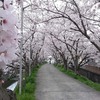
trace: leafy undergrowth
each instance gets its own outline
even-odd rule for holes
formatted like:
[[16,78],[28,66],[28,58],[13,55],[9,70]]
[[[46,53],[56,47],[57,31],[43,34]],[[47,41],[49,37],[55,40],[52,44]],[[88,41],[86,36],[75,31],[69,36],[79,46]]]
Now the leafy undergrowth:
[[76,79],[89,86],[93,88],[98,91],[100,91],[100,84],[98,83],[96,83],[83,76],[79,75],[76,75],[76,73],[69,69],[67,70],[65,70],[63,66],[59,65],[55,65],[59,70],[68,75],[74,78],[75,79]]
[[22,83],[24,83],[22,91],[22,93],[23,94],[19,95],[18,88],[18,86],[15,91],[17,96],[17,100],[35,100],[35,95],[36,83],[36,79],[37,73],[40,67],[40,66],[37,67],[35,67],[34,70],[33,70],[31,75],[30,76],[26,78],[25,82]]

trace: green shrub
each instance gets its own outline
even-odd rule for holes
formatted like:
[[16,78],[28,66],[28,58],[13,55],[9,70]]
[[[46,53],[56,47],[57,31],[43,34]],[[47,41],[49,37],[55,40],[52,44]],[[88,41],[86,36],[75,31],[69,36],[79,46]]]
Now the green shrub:
[[34,83],[30,83],[30,82],[26,84],[25,88],[25,92],[28,93],[33,93],[34,89],[33,87],[36,85]]
[[27,93],[23,93],[25,94],[19,95],[17,96],[17,100],[35,100],[35,97],[31,94]]
[[35,67],[32,72],[31,75],[25,78],[26,80],[25,79],[25,84],[22,89],[22,93],[20,96],[18,92],[19,91],[18,88],[18,86],[15,91],[17,95],[17,100],[35,100],[35,96],[34,92],[35,94],[36,84],[36,78],[38,70],[40,67],[38,66],[39,67]]
[[34,83],[35,81],[34,75],[30,75],[32,76],[26,78],[26,83],[31,82],[29,83]]

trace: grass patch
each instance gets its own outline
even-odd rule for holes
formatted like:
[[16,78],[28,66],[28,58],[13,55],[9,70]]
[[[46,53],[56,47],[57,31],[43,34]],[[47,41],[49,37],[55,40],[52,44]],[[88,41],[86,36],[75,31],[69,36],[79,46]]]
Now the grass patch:
[[93,88],[98,91],[100,91],[100,84],[98,83],[96,83],[81,75],[75,75],[77,74],[73,71],[68,69],[69,70],[65,70],[64,67],[63,67],[60,65],[55,65],[60,71],[68,75],[69,76],[73,77],[73,78],[78,80],[87,85]]
[[38,70],[40,67],[39,65],[37,68],[36,66],[32,72],[32,74],[28,77],[26,79],[24,83],[23,81],[24,84],[22,89],[22,93],[23,94],[19,95],[19,91],[18,86],[15,90],[17,98],[17,100],[36,100],[35,97],[36,81],[36,78]]

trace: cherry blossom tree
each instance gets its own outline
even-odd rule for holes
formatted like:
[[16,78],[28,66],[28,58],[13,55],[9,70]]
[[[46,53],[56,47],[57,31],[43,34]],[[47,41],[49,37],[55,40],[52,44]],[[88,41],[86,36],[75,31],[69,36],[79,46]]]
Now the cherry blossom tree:
[[[43,27],[42,26],[39,22],[38,24],[39,16],[36,15],[40,12],[36,11],[34,13],[34,10],[35,0],[34,2],[32,1],[25,0],[24,2],[23,0],[23,19],[24,23],[23,24],[23,31],[24,29],[23,34],[23,60],[22,58],[23,62],[23,68],[25,69],[26,73],[30,74],[32,67],[34,67],[39,63],[40,55],[40,54],[42,50],[42,48],[44,44],[44,32],[40,30],[42,29],[39,29]],[[21,2],[20,0],[19,5]],[[21,53],[17,54],[20,55],[20,54]],[[21,42],[20,40],[19,42]]]
[[[67,35],[65,36],[69,38],[65,39],[67,40],[69,44],[71,42],[73,45],[73,42],[69,40],[78,41],[79,46],[78,49],[81,49],[79,48],[83,46],[87,49],[83,49],[84,53],[82,54],[86,54],[89,53],[93,59],[94,58],[99,59],[99,53],[100,49],[99,44],[99,22],[99,1],[97,0],[79,0],[81,1],[75,0],[30,0],[32,1],[25,0],[26,4],[25,2],[24,8],[28,7],[28,9],[26,10],[24,10],[24,28],[25,32],[24,39],[25,45],[24,50],[25,50],[29,47],[26,45],[30,45],[30,48],[32,48],[32,45],[36,42],[32,43],[29,41],[31,41],[30,39],[32,36],[32,34],[43,33],[45,33],[45,37],[46,36],[48,36],[50,32],[54,34],[57,34],[62,32],[62,33]],[[47,37],[46,37],[46,41],[49,41]],[[74,43],[76,43],[74,46],[78,43],[76,42]],[[49,44],[44,43],[47,45]],[[80,41],[77,40],[80,39]],[[74,47],[73,51],[75,49]],[[29,55],[28,52],[27,55]],[[55,43],[56,45],[56,40]],[[91,51],[89,50],[92,49]],[[84,58],[83,55],[82,57]],[[60,37],[62,37],[61,35]],[[28,51],[30,51],[29,49]],[[34,54],[36,54],[35,52]],[[32,52],[32,49],[31,50]]]
[[15,56],[17,45],[18,47],[17,34],[17,30],[16,25],[17,21],[17,17],[16,13],[12,4],[12,0],[0,0],[0,66],[2,67],[6,66],[6,64],[10,63],[12,60],[16,58],[16,54]]
[[[37,9],[41,12],[42,11],[44,15],[41,21],[46,23],[45,24],[47,25],[46,29],[50,30],[49,31],[53,30],[56,34],[58,31],[65,30],[69,30],[71,35],[74,34],[73,36],[77,36],[76,37],[78,40],[77,35],[78,35],[83,37],[85,41],[86,44],[86,41],[89,47],[88,47],[88,52],[91,52],[91,55],[97,59],[99,59],[99,53],[100,49],[99,44],[100,44],[99,39],[99,21],[99,1],[97,0],[90,0],[92,1],[86,0],[80,0],[82,1],[74,0],[55,0],[57,1],[53,0],[46,1],[42,0],[44,1],[40,1],[40,3],[37,3],[36,8]],[[63,22],[59,24],[65,25],[64,29],[62,26],[58,27],[59,25],[57,24],[61,21]],[[52,24],[51,28],[49,25],[48,27],[48,24]],[[52,26],[54,26],[57,28],[55,29],[53,28]],[[89,49],[93,48],[92,49],[92,51],[89,50]],[[81,37],[82,41],[84,40]],[[94,56],[93,55],[94,53]]]

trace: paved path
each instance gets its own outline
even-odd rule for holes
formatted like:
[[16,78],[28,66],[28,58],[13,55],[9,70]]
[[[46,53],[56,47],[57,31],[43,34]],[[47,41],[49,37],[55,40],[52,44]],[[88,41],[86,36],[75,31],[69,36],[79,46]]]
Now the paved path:
[[56,69],[56,68],[49,64],[45,64],[47,65],[42,66],[42,69],[41,67],[38,73],[37,82],[36,98],[36,100],[100,100],[100,92],[94,91],[96,90],[92,89],[89,87],[74,79],[69,77],[69,76],[66,75]]

